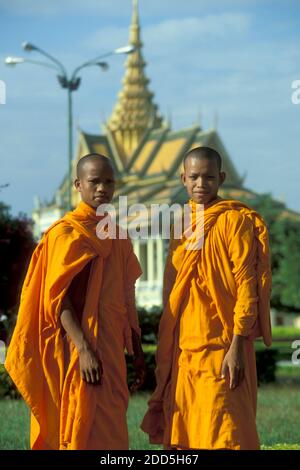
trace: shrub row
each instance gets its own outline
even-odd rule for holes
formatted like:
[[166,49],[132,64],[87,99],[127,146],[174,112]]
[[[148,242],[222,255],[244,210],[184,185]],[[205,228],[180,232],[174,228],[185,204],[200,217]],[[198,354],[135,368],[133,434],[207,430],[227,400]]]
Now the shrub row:
[[[262,351],[258,351],[256,355],[257,359],[257,372],[259,384],[265,383],[274,382],[276,378],[276,364],[277,350],[272,349]],[[147,376],[142,390],[152,391],[155,387],[155,350],[149,348],[145,348],[145,360],[147,368]],[[3,365],[0,365],[0,399],[7,398],[13,398],[11,399],[19,398],[20,396],[13,383],[5,370]],[[131,359],[127,357],[128,377],[128,383],[130,387],[134,380],[134,372]]]
[[[153,390],[155,386],[155,353],[159,321],[161,313],[160,309],[156,308],[148,311],[140,309],[138,313],[142,332],[142,339],[146,365],[147,365],[147,375],[143,390]],[[276,362],[279,360],[290,360],[292,352],[290,341],[275,343],[276,347],[265,349],[261,341],[257,341],[256,346],[257,374],[259,384],[273,382],[276,380]],[[0,399],[7,397],[18,399],[19,395],[12,382],[5,370],[4,366],[0,365]],[[127,358],[128,372],[128,382],[130,386],[134,379],[134,373],[130,359],[131,358]]]

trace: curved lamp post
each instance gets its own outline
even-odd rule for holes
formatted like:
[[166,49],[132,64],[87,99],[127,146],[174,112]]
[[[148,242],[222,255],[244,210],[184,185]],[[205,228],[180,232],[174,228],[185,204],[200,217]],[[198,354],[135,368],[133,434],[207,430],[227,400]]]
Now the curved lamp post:
[[82,79],[78,76],[78,72],[85,67],[94,66],[99,66],[103,70],[108,70],[108,63],[101,60],[112,55],[127,54],[134,52],[135,48],[131,45],[124,46],[96,57],[76,67],[69,77],[63,64],[54,57],[42,49],[29,42],[24,42],[22,45],[23,49],[28,52],[35,51],[47,58],[50,62],[36,61],[21,57],[7,57],[5,60],[5,64],[9,66],[14,66],[23,63],[29,63],[53,69],[60,74],[56,76],[61,87],[67,89],[68,105],[67,104],[68,116],[68,185],[67,202],[68,210],[72,209],[72,203],[71,199],[72,191],[72,169],[73,147],[73,122],[72,99],[72,92],[76,91],[79,87]]

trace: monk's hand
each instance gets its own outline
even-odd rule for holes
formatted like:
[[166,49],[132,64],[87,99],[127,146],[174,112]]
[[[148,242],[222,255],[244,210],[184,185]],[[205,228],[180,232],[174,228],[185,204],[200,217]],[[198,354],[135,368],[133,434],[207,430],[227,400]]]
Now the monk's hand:
[[133,393],[140,389],[144,383],[146,375],[146,367],[143,354],[139,353],[141,354],[135,355],[133,357],[133,366],[135,373],[135,378],[134,382],[131,386],[130,388],[130,392]]
[[82,379],[89,384],[100,385],[103,373],[102,363],[88,344],[84,344],[78,351],[79,357],[80,372]]
[[225,378],[228,373],[229,375],[229,387],[232,391],[239,386],[242,382],[244,378],[244,344],[245,338],[238,335],[234,335],[233,340],[229,349],[225,356],[222,364],[221,375],[222,378]]

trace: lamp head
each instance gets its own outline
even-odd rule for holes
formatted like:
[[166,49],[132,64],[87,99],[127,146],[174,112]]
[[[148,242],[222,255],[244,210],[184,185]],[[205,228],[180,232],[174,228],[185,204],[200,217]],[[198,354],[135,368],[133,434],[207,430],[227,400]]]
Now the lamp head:
[[114,50],[114,53],[117,54],[129,54],[135,51],[136,49],[136,47],[135,46],[130,44],[123,47],[120,47]]
[[14,57],[10,56],[5,58],[5,64],[9,66],[14,66],[25,61],[25,59],[20,57]]
[[109,68],[109,64],[106,62],[95,62],[95,65],[97,65],[104,71],[108,70]]
[[37,49],[38,48],[31,43],[29,42],[23,42],[22,45],[22,47],[25,51],[30,52]]

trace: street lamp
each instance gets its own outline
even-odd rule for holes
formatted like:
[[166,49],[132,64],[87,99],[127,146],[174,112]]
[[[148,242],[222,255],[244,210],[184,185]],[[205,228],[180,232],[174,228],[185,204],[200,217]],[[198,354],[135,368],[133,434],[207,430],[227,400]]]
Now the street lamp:
[[135,48],[133,45],[128,45],[114,49],[114,50],[96,57],[86,62],[75,68],[69,78],[66,70],[63,64],[54,57],[42,49],[29,42],[23,42],[22,47],[25,51],[30,52],[35,51],[47,58],[51,62],[36,61],[21,57],[7,57],[5,60],[5,64],[9,66],[14,66],[25,62],[53,69],[60,73],[56,76],[61,87],[67,90],[68,106],[67,104],[68,116],[68,176],[67,181],[68,185],[67,202],[68,209],[71,210],[72,206],[71,198],[72,192],[72,168],[73,146],[73,122],[72,99],[72,92],[76,91],[79,87],[82,79],[78,76],[78,72],[85,67],[94,66],[98,66],[103,70],[108,70],[108,63],[101,60],[112,55],[127,54],[134,52]]

